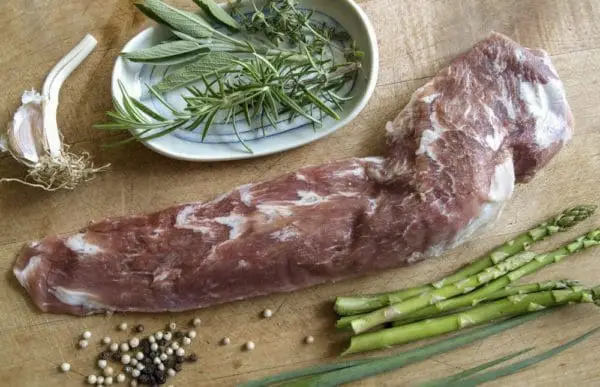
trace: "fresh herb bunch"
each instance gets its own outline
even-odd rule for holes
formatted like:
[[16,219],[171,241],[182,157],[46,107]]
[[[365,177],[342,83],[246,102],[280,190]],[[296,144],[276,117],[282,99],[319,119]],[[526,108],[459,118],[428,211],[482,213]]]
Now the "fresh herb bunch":
[[[334,28],[312,22],[312,12],[298,9],[296,0],[269,0],[264,7],[248,15],[242,14],[239,1],[233,5],[233,17],[211,0],[193,0],[204,12],[200,14],[177,9],[159,0],[146,0],[136,6],[147,16],[170,29],[176,39],[149,48],[121,54],[127,60],[156,65],[178,65],[177,69],[163,77],[159,83],[148,87],[149,92],[170,112],[167,118],[131,96],[121,83],[122,102],[114,101],[115,111],[107,113],[113,121],[96,127],[109,130],[134,130],[134,137],[125,141],[138,140],[143,141],[162,136],[179,129],[190,130],[203,126],[202,139],[206,137],[212,125],[218,122],[226,124],[231,123],[237,137],[247,151],[251,151],[239,134],[237,126],[240,119],[245,120],[249,126],[258,123],[264,132],[267,125],[276,127],[281,115],[289,115],[289,121],[301,116],[316,125],[321,125],[324,115],[339,119],[337,112],[349,98],[338,94],[340,89],[359,74],[361,53],[352,43],[348,49],[341,40],[347,36],[336,32]],[[182,96],[187,105],[180,111],[167,102],[161,94],[184,86],[189,94]],[[345,59],[344,63],[336,63],[326,55],[327,50],[342,52]],[[215,24],[243,33],[233,36],[223,32]]]
[[351,39],[346,31],[340,31],[326,23],[318,23],[313,20],[314,10],[299,9],[297,0],[270,0],[260,9],[254,4],[254,13],[250,15],[243,13],[243,0],[236,0],[232,6],[232,12],[240,22],[244,30],[251,33],[263,32],[272,43],[279,46],[284,43],[304,44],[318,52],[336,41],[345,42]]

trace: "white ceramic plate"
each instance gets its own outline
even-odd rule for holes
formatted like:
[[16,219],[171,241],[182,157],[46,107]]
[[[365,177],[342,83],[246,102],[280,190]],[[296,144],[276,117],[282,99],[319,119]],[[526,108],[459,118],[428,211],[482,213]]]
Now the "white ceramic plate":
[[[347,85],[346,94],[352,96],[352,100],[344,104],[338,120],[328,117],[323,118],[323,125],[315,128],[304,119],[297,119],[291,122],[283,119],[276,128],[268,126],[263,133],[262,129],[253,129],[242,122],[238,122],[238,130],[248,146],[253,150],[250,154],[235,137],[231,125],[217,125],[211,129],[208,136],[202,141],[200,128],[193,131],[176,131],[167,135],[143,142],[152,150],[172,158],[194,161],[211,161],[230,160],[257,157],[284,151],[307,144],[330,134],[347,124],[356,117],[365,106],[375,88],[378,72],[378,51],[374,29],[363,10],[352,0],[323,1],[319,0],[301,0],[300,4],[304,8],[315,10],[315,15],[335,21],[350,34],[359,49],[365,53],[362,63],[363,69],[355,81]],[[155,84],[159,79],[160,75],[169,70],[164,66],[157,67],[131,62],[118,57],[114,68],[112,79],[112,93],[115,100],[122,101],[122,95],[117,82],[123,82],[128,93],[150,107],[166,114],[164,107],[147,92],[144,84]],[[121,51],[129,52],[152,46],[165,40],[169,35],[169,30],[161,26],[146,29],[129,41]],[[177,107],[184,107],[180,92],[175,91],[167,94],[166,99]]]

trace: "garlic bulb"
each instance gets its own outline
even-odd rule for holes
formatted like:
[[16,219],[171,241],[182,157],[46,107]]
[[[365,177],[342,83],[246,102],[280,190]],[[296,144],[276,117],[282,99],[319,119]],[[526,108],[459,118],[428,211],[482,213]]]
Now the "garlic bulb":
[[5,136],[0,136],[0,152],[7,151],[19,162],[29,169],[25,179],[11,178],[1,178],[0,182],[17,182],[51,191],[61,189],[74,189],[79,183],[92,179],[96,173],[106,169],[108,165],[95,168],[88,153],[77,155],[68,151],[68,146],[63,144],[56,120],[60,87],[71,73],[94,49],[97,41],[89,34],[53,68],[45,80],[41,95],[34,90],[24,92],[22,99],[22,105],[16,112]]

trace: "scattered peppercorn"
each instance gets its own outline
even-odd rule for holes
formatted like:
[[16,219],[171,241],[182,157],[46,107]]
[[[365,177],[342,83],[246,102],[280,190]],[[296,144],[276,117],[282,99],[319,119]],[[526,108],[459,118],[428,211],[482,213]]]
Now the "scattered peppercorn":
[[179,363],[178,363],[173,366],[175,367],[173,367],[176,372],[181,372],[182,368],[182,365]]
[[191,325],[195,327],[200,326],[201,324],[201,319],[197,317],[195,318],[191,321]]
[[194,330],[190,330],[187,334],[187,336],[191,339],[195,339],[197,335],[197,332]]
[[91,338],[92,335],[90,331],[85,331],[84,333],[83,331],[82,338],[87,340],[87,339]]
[[87,383],[92,385],[97,383],[97,379],[96,375],[89,375],[87,378]]
[[248,341],[244,346],[245,350],[248,351],[253,351],[251,350],[255,349],[255,343],[251,341]]
[[190,362],[196,362],[198,361],[198,357],[196,353],[193,353],[187,357],[187,361]]
[[70,364],[65,362],[66,363],[62,363],[60,366],[61,371],[66,373],[70,371],[71,366]]
[[224,345],[229,345],[231,341],[229,337],[225,337],[221,340],[221,344]]
[[118,326],[118,328],[121,332],[122,331],[126,331],[128,327],[127,323],[124,322],[122,323]]
[[168,329],[172,331],[174,331],[177,327],[176,323],[172,322],[168,325]]
[[191,343],[191,339],[188,337],[184,337],[182,340],[183,345],[190,345]]
[[310,336],[306,336],[304,340],[306,344],[310,344],[314,343],[314,337],[309,335]]
[[271,309],[266,309],[262,312],[262,316],[265,318],[269,318],[273,316],[273,313]]
[[110,344],[112,340],[110,337],[106,336],[102,339],[102,343],[106,345]]
[[80,340],[79,339],[78,346],[80,349],[84,349],[88,347],[88,341],[84,339]]
[[141,333],[144,331],[144,325],[140,324],[138,324],[137,326],[136,324],[135,330],[136,332]]

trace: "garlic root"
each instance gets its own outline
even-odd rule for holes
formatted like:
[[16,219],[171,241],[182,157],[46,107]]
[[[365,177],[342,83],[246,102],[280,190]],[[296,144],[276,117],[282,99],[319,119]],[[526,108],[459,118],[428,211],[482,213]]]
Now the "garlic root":
[[33,90],[25,92],[22,97],[22,105],[16,112],[5,136],[0,137],[0,152],[7,151],[19,162],[28,168],[28,172],[25,178],[1,178],[0,182],[16,182],[50,191],[65,189],[71,190],[81,183],[92,179],[96,174],[108,168],[109,164],[99,167],[95,167],[88,152],[84,152],[78,155],[69,151],[69,146],[63,143],[56,119],[60,88],[66,79],[94,49],[97,43],[89,33],[83,40],[55,65],[46,78],[41,95]]

